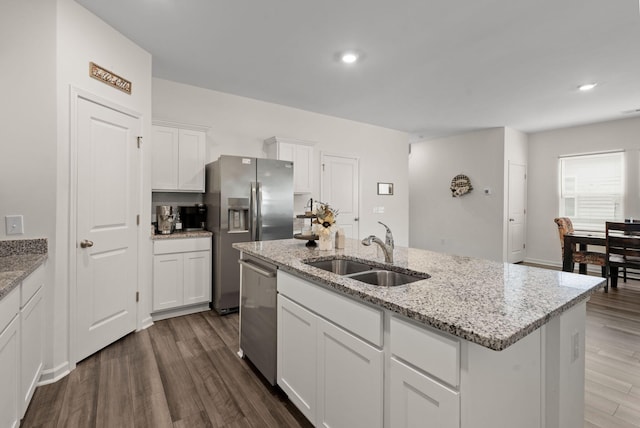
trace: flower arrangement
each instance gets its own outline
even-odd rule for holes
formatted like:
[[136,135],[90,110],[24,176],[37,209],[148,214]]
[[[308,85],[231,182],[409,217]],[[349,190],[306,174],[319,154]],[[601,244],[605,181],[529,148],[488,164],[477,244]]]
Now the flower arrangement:
[[338,211],[330,208],[329,204],[325,203],[318,203],[318,207],[316,208],[315,213],[316,217],[313,222],[313,232],[320,237],[330,237],[334,231],[333,225],[336,223],[336,218],[338,214]]

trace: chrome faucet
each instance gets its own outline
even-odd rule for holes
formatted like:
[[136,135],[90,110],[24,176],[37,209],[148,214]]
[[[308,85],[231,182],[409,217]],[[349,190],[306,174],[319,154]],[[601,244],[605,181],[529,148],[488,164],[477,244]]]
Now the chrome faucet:
[[385,258],[385,262],[389,263],[393,263],[394,239],[391,231],[389,227],[385,224],[381,222],[378,222],[386,228],[385,242],[383,243],[381,239],[374,235],[371,235],[361,241],[363,245],[368,246],[373,242],[380,246],[384,253]]

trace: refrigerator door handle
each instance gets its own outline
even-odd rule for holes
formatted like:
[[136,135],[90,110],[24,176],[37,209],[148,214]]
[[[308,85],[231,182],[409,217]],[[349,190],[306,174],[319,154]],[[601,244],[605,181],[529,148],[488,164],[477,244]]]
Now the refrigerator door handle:
[[258,230],[257,226],[258,218],[258,202],[257,197],[258,189],[257,191],[258,183],[254,182],[251,182],[250,195],[250,239],[253,241],[257,241]]
[[262,241],[262,205],[263,201],[262,194],[262,185],[259,181],[256,184],[256,221],[257,225],[256,232],[256,241]]

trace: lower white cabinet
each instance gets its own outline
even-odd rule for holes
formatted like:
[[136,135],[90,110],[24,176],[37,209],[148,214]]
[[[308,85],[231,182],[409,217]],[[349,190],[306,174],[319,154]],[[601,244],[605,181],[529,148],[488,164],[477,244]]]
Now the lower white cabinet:
[[19,394],[20,394],[19,375],[20,350],[19,343],[19,327],[20,323],[19,316],[20,288],[18,287],[0,301],[0,427],[18,427],[21,416]]
[[[365,306],[322,288],[309,289],[314,285],[301,283],[305,288],[296,288],[298,279],[279,272],[278,287],[281,292],[278,296],[278,384],[304,415],[316,426],[338,428],[365,427],[370,428],[383,427],[383,395],[384,352],[341,326],[324,317],[337,307],[344,309],[339,313],[348,317],[350,313],[358,312]],[[292,300],[297,298],[313,307],[313,311]],[[344,305],[354,305],[350,312]],[[374,310],[373,314],[381,316],[381,312]],[[281,293],[291,293],[291,299]],[[349,319],[345,319],[345,324],[350,325]],[[353,328],[359,330],[358,325]]]
[[153,311],[162,311],[196,304],[207,303],[211,301],[211,237],[191,238],[158,240],[154,242],[153,277]]
[[44,301],[43,299],[44,291],[42,286],[38,288],[37,292],[26,301],[20,312],[21,320],[21,368],[20,372],[21,376],[21,415],[24,416],[34,392],[41,374],[43,367],[44,321]]
[[417,370],[392,357],[390,363],[390,427],[397,428],[422,427],[427,428],[460,428],[460,399],[459,392],[452,390]]
[[366,427],[371,428],[382,427],[383,419],[383,371],[384,353],[348,332],[318,317],[318,406],[316,426],[337,428],[342,427]]
[[314,314],[283,296],[278,294],[278,343],[277,370],[278,384],[309,421],[315,422],[317,409],[317,374],[316,370],[318,354],[317,349],[317,318]]

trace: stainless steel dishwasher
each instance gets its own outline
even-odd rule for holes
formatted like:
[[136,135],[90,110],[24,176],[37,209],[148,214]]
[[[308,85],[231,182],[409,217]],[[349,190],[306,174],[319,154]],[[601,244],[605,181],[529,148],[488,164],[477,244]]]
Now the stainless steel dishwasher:
[[272,386],[276,384],[277,330],[277,310],[276,306],[277,298],[277,266],[243,253],[240,261],[241,269],[240,305],[240,355],[250,360]]

